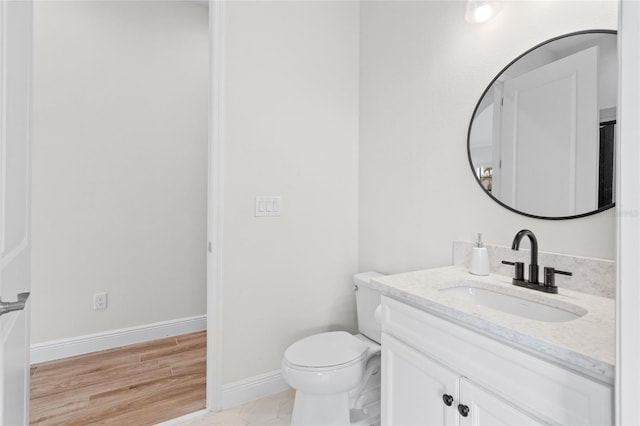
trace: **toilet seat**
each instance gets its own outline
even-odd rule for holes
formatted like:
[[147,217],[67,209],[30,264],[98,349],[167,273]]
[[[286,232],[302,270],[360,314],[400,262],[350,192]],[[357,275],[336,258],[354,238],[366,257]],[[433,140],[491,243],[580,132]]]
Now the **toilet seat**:
[[291,367],[303,369],[328,369],[343,368],[360,361],[367,356],[369,347],[363,341],[348,333],[343,331],[327,332],[314,335],[304,338],[291,345],[285,352],[284,359]]

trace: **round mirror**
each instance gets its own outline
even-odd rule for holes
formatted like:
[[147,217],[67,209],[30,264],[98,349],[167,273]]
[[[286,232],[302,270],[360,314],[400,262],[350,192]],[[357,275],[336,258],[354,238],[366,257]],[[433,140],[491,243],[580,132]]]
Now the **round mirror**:
[[547,219],[567,219],[593,214],[613,207],[615,198],[615,137],[618,82],[617,37],[615,30],[593,30],[573,33],[549,40],[534,47],[511,62],[491,82],[476,105],[469,127],[467,145],[470,164],[475,177],[483,190],[497,202],[510,210],[528,216]]

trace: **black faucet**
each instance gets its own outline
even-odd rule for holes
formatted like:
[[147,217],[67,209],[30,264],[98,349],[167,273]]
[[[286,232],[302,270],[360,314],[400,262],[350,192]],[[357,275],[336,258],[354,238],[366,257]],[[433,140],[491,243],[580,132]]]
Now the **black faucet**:
[[514,285],[528,288],[554,294],[558,292],[558,288],[555,284],[555,274],[567,275],[572,276],[571,272],[556,270],[551,267],[544,267],[544,283],[540,283],[538,279],[539,275],[538,256],[538,245],[536,237],[532,231],[525,229],[517,233],[512,243],[512,250],[519,250],[519,246],[522,239],[526,236],[529,238],[531,247],[531,258],[529,268],[529,276],[526,281],[524,277],[524,266],[523,262],[516,262],[502,261],[503,264],[513,265],[515,269],[514,277],[512,281]]
[[531,247],[531,258],[529,268],[529,275],[528,282],[534,284],[539,284],[538,279],[538,274],[539,270],[538,263],[538,245],[537,240],[533,232],[529,230],[525,229],[519,231],[514,238],[512,245],[512,250],[519,250],[519,246],[522,239],[525,235],[529,238]]

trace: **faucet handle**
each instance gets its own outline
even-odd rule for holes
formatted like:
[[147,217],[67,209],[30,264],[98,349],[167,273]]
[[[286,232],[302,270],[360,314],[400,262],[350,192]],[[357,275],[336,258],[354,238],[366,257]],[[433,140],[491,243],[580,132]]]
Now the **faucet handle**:
[[514,266],[514,275],[513,279],[515,280],[524,281],[524,263],[522,262],[512,262],[503,260],[501,263],[506,265],[510,265]]
[[544,267],[544,287],[556,287],[555,282],[555,274],[565,275],[572,276],[572,272],[557,270],[552,267]]

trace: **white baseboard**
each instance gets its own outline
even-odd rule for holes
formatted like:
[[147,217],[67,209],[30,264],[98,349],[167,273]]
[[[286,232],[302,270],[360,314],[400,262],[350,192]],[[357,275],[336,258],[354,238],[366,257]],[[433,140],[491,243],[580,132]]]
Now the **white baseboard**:
[[228,384],[222,386],[222,397],[221,406],[223,410],[284,391],[290,388],[283,378],[280,370],[275,370],[270,372]]
[[206,329],[206,315],[197,316],[139,326],[99,333],[40,343],[31,345],[31,364],[55,360],[137,343],[204,330]]
[[[286,390],[290,388],[282,378],[280,370],[275,370],[270,372],[225,385],[222,388],[222,399],[221,404],[222,410],[228,409],[251,401],[269,396]],[[212,413],[205,409],[157,424],[154,426],[177,426],[189,421],[200,419]]]
[[[234,407],[251,401],[269,396],[286,390],[290,388],[283,379],[279,370],[275,370],[270,372],[225,385],[222,388],[222,400],[220,405],[222,410]],[[189,421],[200,419],[212,413],[212,412],[205,409],[157,424],[154,426],[177,426]]]

